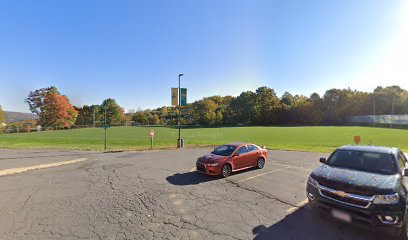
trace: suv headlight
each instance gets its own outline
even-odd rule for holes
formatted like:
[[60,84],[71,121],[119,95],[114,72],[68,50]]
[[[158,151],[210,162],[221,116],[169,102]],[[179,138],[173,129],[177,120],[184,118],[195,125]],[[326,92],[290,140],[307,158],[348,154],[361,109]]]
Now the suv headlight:
[[219,164],[217,163],[211,163],[207,164],[209,166],[214,167],[212,166],[217,166]]
[[312,178],[310,177],[312,176],[309,176],[308,181],[308,183],[317,188],[318,186],[318,182]]
[[373,202],[375,204],[393,204],[398,203],[399,199],[399,194],[397,193],[389,195],[376,195]]

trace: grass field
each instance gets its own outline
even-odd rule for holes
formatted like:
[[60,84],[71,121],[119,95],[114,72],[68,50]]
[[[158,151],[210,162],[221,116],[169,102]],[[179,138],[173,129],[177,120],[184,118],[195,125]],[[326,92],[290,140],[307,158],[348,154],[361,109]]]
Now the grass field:
[[[249,142],[266,146],[270,149],[293,150],[328,152],[339,146],[347,144],[353,144],[353,136],[360,135],[363,144],[381,145],[398,147],[407,152],[408,148],[408,130],[361,127],[236,127],[232,128],[194,128],[182,129],[182,136],[185,140],[186,147],[197,146],[210,146],[233,142]],[[26,133],[12,134],[0,134],[0,148],[41,148],[64,149],[93,150],[102,150],[104,142],[104,129],[98,128],[94,129],[81,129]],[[149,130],[155,129],[154,148],[175,148],[178,135],[178,130],[174,128],[160,127],[116,127],[108,129],[108,150],[133,150],[150,149]]]

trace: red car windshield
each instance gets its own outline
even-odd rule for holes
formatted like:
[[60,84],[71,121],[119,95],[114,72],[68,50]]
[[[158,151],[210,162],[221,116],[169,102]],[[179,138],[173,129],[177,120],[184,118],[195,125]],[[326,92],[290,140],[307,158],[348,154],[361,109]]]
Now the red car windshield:
[[235,151],[236,147],[236,146],[227,145],[223,145],[215,149],[210,153],[217,155],[225,156],[229,156]]

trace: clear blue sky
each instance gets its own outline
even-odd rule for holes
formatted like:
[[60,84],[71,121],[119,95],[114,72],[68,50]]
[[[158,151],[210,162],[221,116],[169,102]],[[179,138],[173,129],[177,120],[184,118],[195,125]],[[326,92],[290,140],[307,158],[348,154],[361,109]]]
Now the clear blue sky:
[[156,0],[136,1],[75,0],[25,1],[0,0],[0,104],[5,110],[29,112],[24,100],[30,90],[54,85],[76,105],[96,104],[109,97],[114,98],[127,110],[140,107],[144,109],[170,105],[170,87],[176,87],[178,73],[185,73],[181,86],[188,88],[188,102],[212,95],[233,95],[265,85],[275,89],[279,96],[285,92],[308,95],[314,92],[322,93],[329,88],[350,88],[371,91],[378,85],[398,84],[408,89],[408,2],[403,0],[339,0],[335,1],[309,0],[246,0],[160,1]]

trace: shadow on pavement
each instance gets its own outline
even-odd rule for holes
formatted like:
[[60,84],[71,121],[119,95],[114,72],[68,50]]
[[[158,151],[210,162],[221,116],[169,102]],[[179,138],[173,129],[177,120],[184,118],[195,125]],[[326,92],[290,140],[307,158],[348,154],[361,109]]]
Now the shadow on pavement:
[[263,225],[259,225],[252,230],[256,240],[267,239],[275,240],[279,239],[308,240],[335,240],[339,239],[356,240],[383,240],[388,238],[358,227],[348,224],[339,222],[328,216],[323,216],[322,214],[311,211],[310,207],[306,205],[306,207],[299,209],[275,224],[267,228]]
[[168,182],[174,185],[178,185],[182,186],[189,185],[194,185],[206,182],[220,179],[220,177],[208,176],[195,171],[191,172],[181,173],[177,173],[171,176],[168,176],[166,179]]

